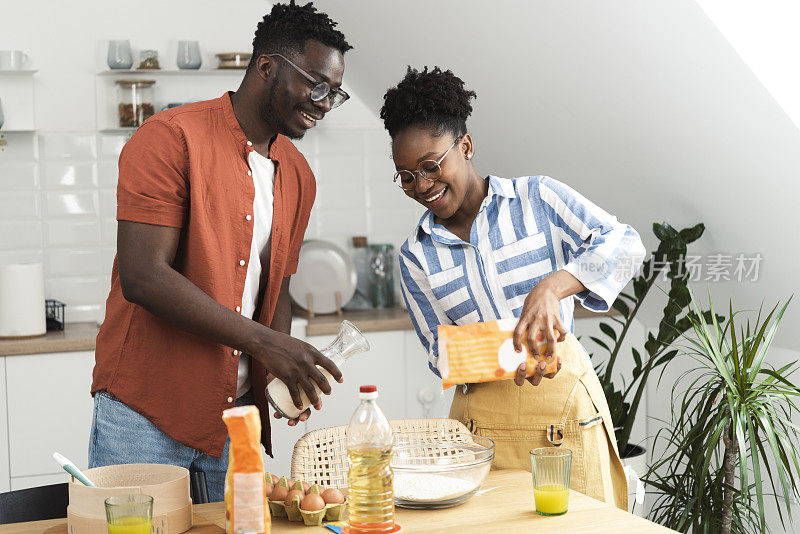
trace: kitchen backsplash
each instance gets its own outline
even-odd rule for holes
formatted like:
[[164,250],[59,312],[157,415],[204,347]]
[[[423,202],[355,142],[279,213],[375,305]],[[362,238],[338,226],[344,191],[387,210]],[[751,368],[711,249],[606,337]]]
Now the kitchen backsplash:
[[[67,303],[67,322],[101,320],[108,291],[116,241],[116,204],[117,158],[128,136],[83,131],[70,132],[5,133],[6,144],[0,156],[0,263],[43,261],[45,269],[46,296]],[[401,244],[419,218],[423,210],[392,183],[393,165],[391,161],[388,135],[380,128],[326,128],[321,125],[296,144],[308,159],[317,179],[317,195],[306,237],[330,240],[349,249],[349,238],[354,235],[366,235],[371,243]]]

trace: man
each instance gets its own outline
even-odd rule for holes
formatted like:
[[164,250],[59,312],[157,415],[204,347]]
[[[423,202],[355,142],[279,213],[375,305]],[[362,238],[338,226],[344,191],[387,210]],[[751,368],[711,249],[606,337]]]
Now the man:
[[[285,381],[297,406],[301,406],[300,391],[304,391],[318,410],[322,406],[313,384],[330,394],[330,386],[315,365],[320,365],[341,382],[341,372],[312,346],[289,336],[291,316],[288,288],[290,275],[296,271],[299,251],[315,195],[315,181],[307,162],[287,138],[300,138],[330,111],[349,97],[340,87],[344,70],[343,54],[351,48],[332,20],[309,4],[303,6],[276,4],[256,29],[251,63],[238,90],[213,100],[187,105],[157,114],[142,125],[125,146],[119,159],[118,210],[118,247],[105,319],[98,336],[92,390],[95,401],[89,453],[90,466],[140,462],[173,464],[205,471],[211,500],[222,500],[228,457],[227,433],[220,417],[224,408],[255,403],[262,412],[262,443],[271,455],[269,414],[264,391],[269,373]],[[309,417],[308,409],[298,420]]]

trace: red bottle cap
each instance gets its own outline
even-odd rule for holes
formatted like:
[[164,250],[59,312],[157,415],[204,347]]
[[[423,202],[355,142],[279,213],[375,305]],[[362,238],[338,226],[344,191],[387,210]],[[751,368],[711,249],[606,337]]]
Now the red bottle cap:
[[361,385],[360,388],[359,392],[362,393],[366,393],[377,392],[377,387],[374,385]]

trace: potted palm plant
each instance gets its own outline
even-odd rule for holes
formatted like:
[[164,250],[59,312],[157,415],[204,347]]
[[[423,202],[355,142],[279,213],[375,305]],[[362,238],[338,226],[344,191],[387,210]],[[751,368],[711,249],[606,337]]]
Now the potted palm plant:
[[727,533],[764,532],[769,528],[765,519],[765,497],[774,497],[782,525],[786,511],[791,518],[790,497],[799,495],[800,467],[796,453],[798,443],[797,404],[800,390],[791,380],[799,365],[795,362],[776,368],[770,365],[767,357],[778,326],[789,302],[778,310],[779,303],[764,318],[760,309],[754,322],[743,320],[730,304],[727,325],[716,321],[709,295],[712,318],[711,324],[695,319],[700,312],[698,303],[692,296],[692,336],[685,336],[689,345],[680,351],[695,361],[693,370],[684,374],[672,391],[672,423],[656,435],[656,446],[664,449],[644,479],[656,496],[651,512],[651,519],[679,531]]

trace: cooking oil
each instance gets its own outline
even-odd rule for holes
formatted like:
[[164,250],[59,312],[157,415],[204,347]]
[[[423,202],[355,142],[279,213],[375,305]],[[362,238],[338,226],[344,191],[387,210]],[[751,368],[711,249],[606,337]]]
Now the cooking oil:
[[392,453],[392,448],[379,448],[366,446],[348,450],[350,465],[348,485],[349,485],[349,531],[354,534],[373,534],[393,531],[394,525],[393,474],[390,464]]

